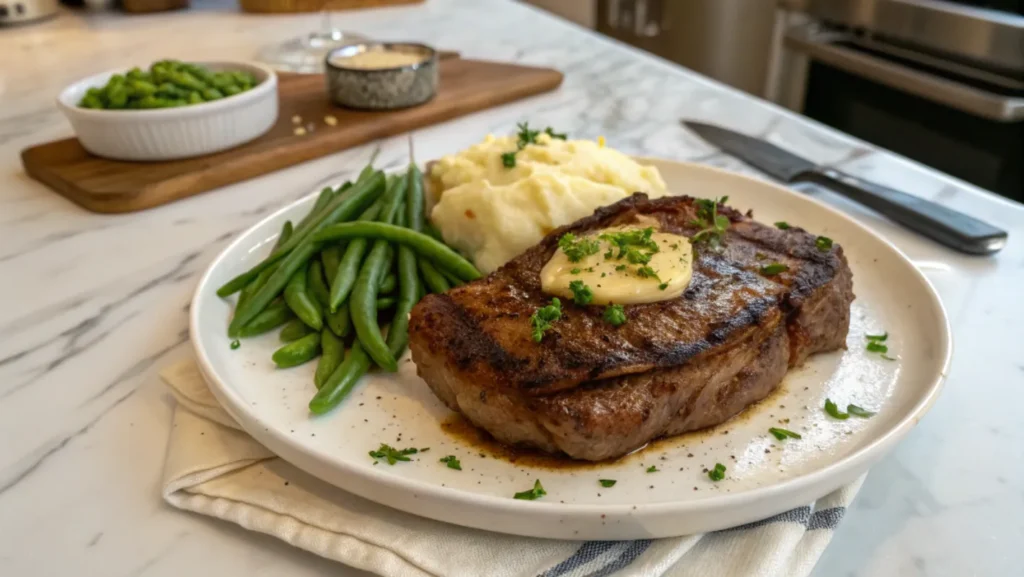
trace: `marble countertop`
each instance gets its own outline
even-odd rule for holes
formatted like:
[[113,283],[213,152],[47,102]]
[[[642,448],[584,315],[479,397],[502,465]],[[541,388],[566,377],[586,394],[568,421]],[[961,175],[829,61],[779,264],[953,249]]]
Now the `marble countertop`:
[[[261,16],[200,3],[200,10],[144,16],[66,13],[48,23],[0,31],[0,366],[0,574],[14,576],[220,575],[224,576],[357,574],[270,538],[221,522],[173,510],[160,499],[158,487],[173,402],[157,377],[158,369],[187,355],[187,308],[199,274],[232,237],[280,206],[308,192],[328,174],[362,167],[372,146],[361,147],[147,212],[113,217],[87,213],[23,174],[18,155],[24,147],[71,134],[52,99],[65,84],[93,72],[159,59],[253,58],[262,45],[313,30],[319,15]],[[488,132],[507,132],[524,119],[584,137],[605,136],[611,145],[630,153],[704,162],[757,175],[751,168],[718,153],[678,124],[680,117],[702,119],[765,136],[810,158],[954,207],[1012,231],[1009,246],[995,258],[972,258],[952,253],[830,193],[818,191],[819,198],[857,218],[892,241],[920,266],[940,292],[954,328],[955,354],[945,391],[928,416],[871,474],[816,570],[817,576],[1018,575],[1024,556],[1024,418],[1024,208],[658,60],[517,4],[501,1],[431,0],[420,6],[336,14],[341,26],[379,38],[421,40],[474,57],[553,66],[566,72],[565,85],[556,92],[417,132],[417,157],[430,158],[464,147]],[[403,136],[383,142],[382,165],[405,162],[406,144]]]

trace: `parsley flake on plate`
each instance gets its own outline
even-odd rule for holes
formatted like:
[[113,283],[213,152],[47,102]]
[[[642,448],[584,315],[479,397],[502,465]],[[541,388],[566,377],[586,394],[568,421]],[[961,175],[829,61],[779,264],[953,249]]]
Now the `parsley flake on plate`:
[[460,461],[453,455],[449,455],[440,459],[439,461],[446,464],[448,468],[461,471],[462,470]]
[[716,482],[721,480],[725,478],[726,467],[720,463],[716,463],[714,469],[708,471],[708,475],[711,480]]
[[776,439],[781,440],[788,438],[801,439],[802,437],[801,435],[792,431],[786,429],[778,428],[769,428],[769,433],[771,433]]
[[840,411],[835,403],[829,399],[826,399],[824,407],[825,412],[835,419],[841,420],[845,420],[849,418],[849,413],[845,413]]
[[830,238],[822,236],[818,236],[815,241],[815,245],[819,251],[826,252],[830,250],[833,246],[833,242]]
[[848,414],[862,418],[868,418],[875,415],[876,413],[862,408],[856,405],[850,404],[847,407]]
[[419,449],[413,448],[408,448],[399,450],[386,444],[382,443],[377,451],[370,451],[368,455],[377,460],[386,460],[389,465],[394,465],[399,461],[403,461],[407,462],[411,460],[408,456],[417,453]]
[[614,486],[617,482],[617,480],[607,479],[600,479],[599,482],[602,487],[609,488]]
[[527,500],[535,500],[547,494],[538,478],[535,483],[532,489],[520,492],[514,494],[514,499]]
[[774,226],[781,230],[787,230],[791,228],[791,227],[787,222],[783,221],[779,221],[774,223]]
[[646,470],[647,473],[652,473],[657,472],[659,471],[655,465],[649,466]]

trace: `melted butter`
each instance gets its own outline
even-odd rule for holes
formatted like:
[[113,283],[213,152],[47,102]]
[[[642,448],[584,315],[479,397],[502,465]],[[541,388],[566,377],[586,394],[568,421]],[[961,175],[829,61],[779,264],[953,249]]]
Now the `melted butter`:
[[[678,298],[686,290],[692,275],[692,248],[688,238],[680,235],[657,231],[652,233],[651,238],[657,245],[659,251],[652,255],[646,266],[656,272],[657,278],[643,276],[639,270],[646,265],[631,263],[625,258],[615,258],[620,251],[609,242],[598,238],[603,234],[645,229],[644,226],[624,226],[600,230],[581,238],[586,240],[599,239],[600,247],[597,253],[587,256],[577,262],[572,262],[562,249],[558,249],[541,271],[542,290],[546,293],[572,300],[574,295],[569,286],[572,281],[581,281],[594,292],[591,304],[635,304],[650,303]],[[613,252],[612,258],[605,258],[610,248]]]

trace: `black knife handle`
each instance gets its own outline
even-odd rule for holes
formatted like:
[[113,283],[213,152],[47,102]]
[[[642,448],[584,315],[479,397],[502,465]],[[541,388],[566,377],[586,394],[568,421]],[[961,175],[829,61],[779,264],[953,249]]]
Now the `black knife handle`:
[[874,210],[905,226],[942,244],[965,253],[980,255],[992,254],[1002,249],[1007,241],[1007,233],[989,224],[931,201],[920,198],[828,168],[817,168],[799,175],[796,180],[812,182],[826,187]]

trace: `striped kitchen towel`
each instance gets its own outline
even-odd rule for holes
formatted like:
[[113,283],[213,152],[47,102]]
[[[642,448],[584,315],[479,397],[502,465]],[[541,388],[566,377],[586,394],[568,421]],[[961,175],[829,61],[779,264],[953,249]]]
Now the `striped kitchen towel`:
[[192,360],[165,369],[163,376],[177,400],[165,466],[162,494],[168,503],[178,508],[220,518],[275,537],[316,554],[370,572],[389,577],[520,577],[729,576],[797,577],[809,574],[860,486],[862,479],[806,506],[755,523],[714,533],[656,540],[586,542],[545,540],[504,535],[456,526],[410,515],[354,496],[310,476],[276,457],[239,428],[214,399]]

